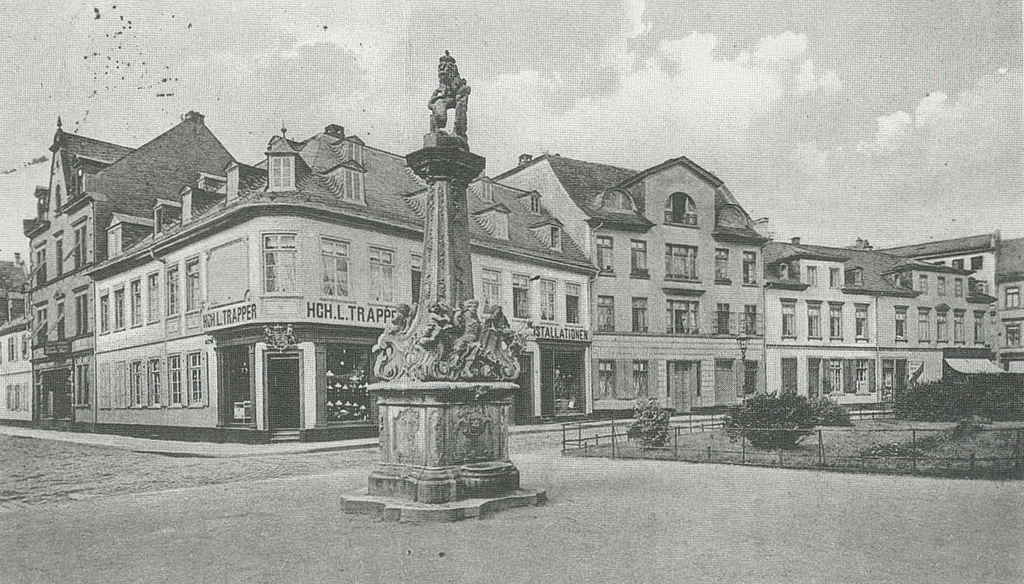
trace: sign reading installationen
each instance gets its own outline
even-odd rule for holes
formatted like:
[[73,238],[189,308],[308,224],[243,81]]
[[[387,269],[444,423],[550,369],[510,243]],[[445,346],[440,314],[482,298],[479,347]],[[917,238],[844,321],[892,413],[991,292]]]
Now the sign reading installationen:
[[539,325],[535,324],[533,327],[533,332],[536,339],[541,339],[585,342],[590,340],[588,329],[551,325]]

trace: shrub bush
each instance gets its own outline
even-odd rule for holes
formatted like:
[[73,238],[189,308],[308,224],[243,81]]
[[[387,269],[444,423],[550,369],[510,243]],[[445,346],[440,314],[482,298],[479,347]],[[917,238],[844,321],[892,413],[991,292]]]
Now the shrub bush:
[[725,422],[727,431],[731,437],[745,437],[753,446],[763,449],[787,449],[794,448],[800,438],[811,433],[818,420],[816,409],[806,397],[793,395],[757,394],[730,408]]
[[938,381],[923,383],[899,392],[894,397],[894,411],[897,418],[927,421],[957,421],[975,416],[1000,421],[1024,419],[1024,376],[1012,374],[978,374],[967,377],[946,377]]
[[638,401],[634,411],[634,421],[626,434],[631,438],[638,439],[643,447],[661,447],[667,445],[669,438],[669,424],[670,418],[668,410],[659,407],[656,398],[649,398],[644,402]]
[[821,426],[853,426],[848,410],[843,406],[827,398],[822,398],[813,402],[817,424]]

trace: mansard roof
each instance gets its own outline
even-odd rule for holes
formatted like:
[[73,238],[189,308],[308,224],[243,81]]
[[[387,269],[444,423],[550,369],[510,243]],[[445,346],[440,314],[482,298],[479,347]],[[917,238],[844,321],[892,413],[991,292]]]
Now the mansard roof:
[[[649,228],[654,224],[645,217],[646,203],[643,190],[635,187],[647,178],[675,166],[683,167],[705,182],[715,191],[715,210],[730,206],[743,210],[741,205],[722,180],[685,156],[676,157],[638,172],[625,168],[573,159],[558,155],[544,154],[497,176],[496,180],[512,175],[523,168],[546,160],[554,175],[575,204],[591,218],[591,223],[599,221],[607,225],[614,225],[626,227]],[[631,212],[602,205],[604,193],[620,189],[626,191],[634,200],[636,208]],[[752,228],[718,228],[723,237],[760,243],[764,238]]]
[[888,253],[905,257],[917,257],[924,258],[956,254],[989,251],[994,251],[999,241],[999,231],[992,233],[916,244],[891,248],[883,250]]
[[[170,241],[179,233],[198,229],[242,206],[258,207],[278,205],[297,205],[316,213],[340,214],[349,220],[378,227],[382,225],[422,233],[424,220],[415,195],[426,190],[426,184],[407,168],[404,157],[364,145],[353,136],[342,139],[324,132],[301,142],[289,141],[289,146],[296,146],[298,155],[304,163],[296,166],[295,189],[288,191],[269,191],[266,165],[240,165],[239,195],[215,204],[202,216],[194,216],[192,222],[164,230],[159,241]],[[467,200],[470,214],[489,208],[501,208],[508,213],[509,240],[492,237],[477,221],[469,221],[473,246],[548,260],[572,266],[585,271],[596,271],[578,244],[567,235],[563,235],[562,250],[551,250],[528,227],[538,221],[538,214],[528,212],[518,200],[526,192],[495,182],[491,190],[494,200],[484,200],[476,187],[467,189]],[[348,168],[351,160],[346,143],[358,143],[362,150],[360,169],[363,177],[364,201],[347,200],[343,196],[344,185],[333,170],[341,164]],[[154,243],[151,236],[112,262],[106,262],[96,271],[103,272],[114,263],[126,260],[134,252]],[[540,220],[549,220],[554,217],[542,207]]]
[[764,260],[766,265],[793,259],[812,259],[828,261],[843,261],[844,270],[861,269],[863,276],[863,285],[843,287],[874,293],[896,295],[917,295],[914,291],[895,285],[890,275],[907,270],[948,273],[962,275],[970,275],[970,271],[938,265],[881,251],[776,242],[769,242],[763,247]]

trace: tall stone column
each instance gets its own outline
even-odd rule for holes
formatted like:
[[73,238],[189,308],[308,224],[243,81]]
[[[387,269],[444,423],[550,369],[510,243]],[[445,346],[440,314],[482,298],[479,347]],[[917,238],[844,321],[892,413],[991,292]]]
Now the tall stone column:
[[469,239],[469,220],[466,189],[469,183],[483,171],[486,159],[468,151],[460,140],[428,133],[425,142],[425,147],[408,155],[406,159],[408,167],[428,184],[420,295],[421,303],[427,306],[438,303],[457,309],[465,301],[474,298]]
[[[485,158],[469,152],[465,118],[469,87],[459,75],[454,60],[446,53],[439,65],[440,86],[427,105],[431,111],[431,132],[425,136],[423,148],[406,156],[407,166],[428,184],[419,306],[398,305],[395,317],[374,346],[376,378],[383,380],[368,387],[378,398],[380,430],[380,461],[370,476],[368,494],[342,498],[345,512],[379,514],[385,519],[410,520],[455,520],[497,509],[544,502],[544,493],[520,490],[518,471],[508,457],[508,428],[519,365],[516,355],[523,345],[522,336],[512,331],[500,307],[490,307],[481,315],[473,290],[466,186],[484,170]],[[456,109],[455,135],[444,132],[448,109]]]

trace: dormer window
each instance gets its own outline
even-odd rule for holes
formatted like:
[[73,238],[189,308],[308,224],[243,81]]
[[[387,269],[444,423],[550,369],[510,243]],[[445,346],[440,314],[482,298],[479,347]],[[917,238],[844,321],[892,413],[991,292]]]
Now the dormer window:
[[697,218],[696,207],[692,198],[684,193],[674,193],[668,199],[665,210],[665,222],[683,225],[697,226]]
[[541,212],[541,199],[539,194],[531,194],[529,200],[530,208],[530,212],[538,214]]
[[846,285],[851,286],[863,286],[863,272],[861,268],[857,268],[846,271],[846,281]]
[[550,226],[550,235],[549,246],[551,250],[560,251],[562,250],[561,235],[561,228],[557,226]]
[[603,202],[603,207],[611,209],[632,212],[634,208],[632,200],[628,194],[621,191],[613,191],[605,194]]
[[201,189],[213,192],[218,192],[226,185],[226,177],[219,177],[203,173],[202,173],[197,181],[196,186]]
[[510,211],[503,205],[499,204],[478,212],[473,215],[474,217],[488,234],[498,239],[509,240],[508,216]]
[[346,142],[348,151],[347,155],[348,159],[362,165],[363,163],[363,145],[353,140],[350,140]]
[[489,203],[494,202],[493,185],[490,181],[486,180],[482,180],[479,184],[479,193],[482,200]]
[[62,204],[61,185],[56,183],[54,194],[54,211],[55,215],[59,214]]
[[122,254],[122,228],[120,224],[112,226],[108,230],[108,238],[107,253],[108,257],[113,257]]
[[290,155],[277,155],[269,157],[270,177],[270,191],[282,191],[294,189],[294,158]]
[[363,173],[352,169],[342,168],[340,179],[341,185],[341,196],[343,200],[361,202],[363,201]]

